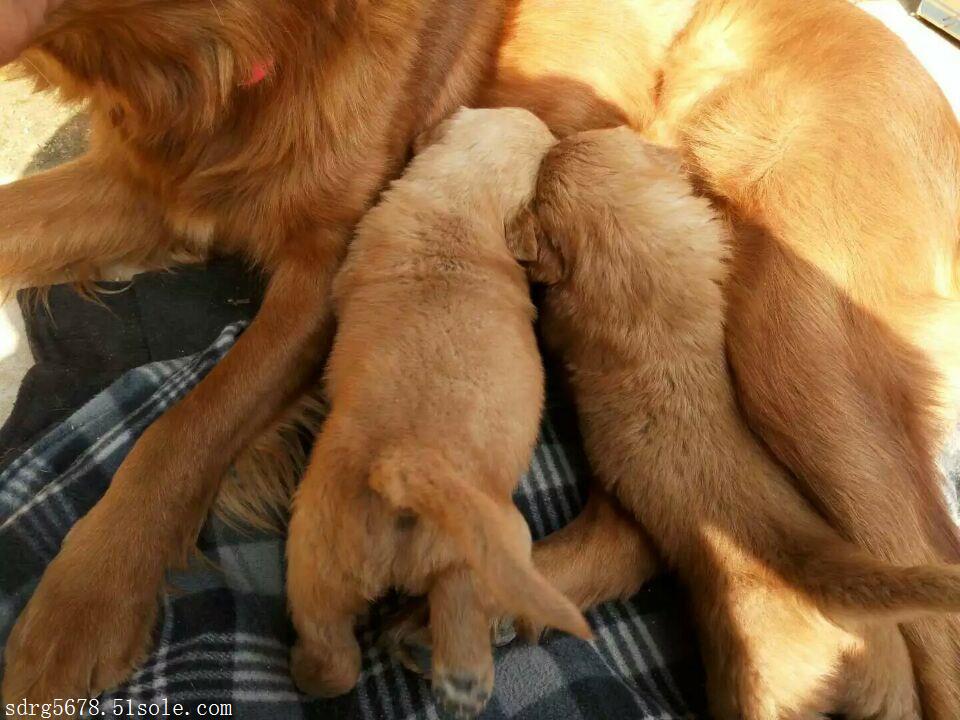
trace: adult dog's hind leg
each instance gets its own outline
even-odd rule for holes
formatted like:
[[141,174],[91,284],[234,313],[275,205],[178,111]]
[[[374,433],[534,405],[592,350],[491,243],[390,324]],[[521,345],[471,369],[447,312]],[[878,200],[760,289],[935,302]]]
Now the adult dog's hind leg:
[[[764,270],[755,267],[747,285],[745,270],[732,288],[728,327],[729,351],[742,405],[753,426],[781,462],[788,466],[824,515],[839,532],[879,556],[900,564],[956,561],[956,531],[946,510],[936,463],[935,408],[923,406],[934,394],[936,368],[919,348],[910,347],[870,317],[859,315],[839,290],[808,265],[773,245],[766,247],[768,262]],[[960,618],[932,616],[903,625],[927,715],[933,720],[960,718]]]
[[162,258],[173,237],[157,206],[150,199],[116,176],[88,154],[51,170],[0,186],[0,280],[30,285],[42,285],[65,280],[86,278],[105,265],[120,262],[145,262],[154,256]]
[[[881,557],[901,565],[960,560],[957,530],[946,510],[936,458],[943,426],[936,405],[943,378],[938,359],[905,332],[896,311],[916,296],[938,294],[931,286],[923,293],[917,284],[937,278],[934,264],[947,256],[936,249],[956,242],[957,215],[942,202],[938,185],[957,174],[926,148],[905,144],[904,139],[941,133],[935,107],[901,118],[895,106],[871,104],[884,93],[844,96],[815,114],[791,116],[789,134],[772,98],[781,97],[785,108],[808,79],[791,76],[783,87],[751,80],[733,84],[704,104],[683,130],[689,160],[705,184],[729,206],[736,234],[732,281],[728,289],[728,352],[742,407],[773,453],[791,470],[807,495],[840,533]],[[960,618],[930,617],[904,625],[925,713],[930,720],[953,720],[960,715]],[[901,131],[861,136],[834,118],[863,115],[866,107],[886,116],[883,126]],[[865,87],[887,76],[862,78]]]
[[840,708],[849,720],[919,720],[921,716],[911,660],[903,636],[896,625],[888,621],[865,627],[861,634],[862,640],[849,654],[844,664],[843,673],[848,679],[844,690],[846,700],[840,699]]

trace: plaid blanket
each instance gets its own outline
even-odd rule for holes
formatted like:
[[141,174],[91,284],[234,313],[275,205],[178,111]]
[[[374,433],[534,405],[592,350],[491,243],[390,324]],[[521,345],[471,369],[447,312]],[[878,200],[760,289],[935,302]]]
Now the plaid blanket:
[[[365,648],[362,676],[355,692],[335,700],[311,700],[297,693],[288,673],[288,655],[292,637],[283,595],[283,538],[276,535],[241,533],[211,519],[198,541],[202,554],[189,569],[171,575],[156,633],[156,646],[145,665],[124,686],[100,698],[100,710],[137,709],[140,703],[181,704],[195,716],[201,712],[200,704],[227,704],[217,711],[247,720],[282,720],[303,718],[385,720],[438,717],[427,684],[384,654],[375,642],[390,604],[377,605],[359,629]],[[671,720],[704,717],[702,673],[689,627],[684,622],[682,594],[670,579],[654,582],[628,603],[607,603],[588,614],[597,638],[588,643],[556,634],[537,647],[517,641],[497,650],[495,694],[483,718]],[[0,646],[69,528],[97,502],[123,458],[146,427],[197,383],[227,351],[243,328],[240,323],[228,326],[206,351],[177,360],[157,362],[132,370],[43,437],[0,472]],[[560,528],[580,511],[587,476],[572,413],[562,394],[551,387],[541,435],[530,470],[523,478],[515,499],[538,538]]]

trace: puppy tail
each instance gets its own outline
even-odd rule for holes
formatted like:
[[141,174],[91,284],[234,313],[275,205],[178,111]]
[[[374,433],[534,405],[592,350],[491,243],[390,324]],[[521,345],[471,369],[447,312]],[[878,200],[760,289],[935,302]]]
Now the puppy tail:
[[893,617],[899,621],[930,613],[960,612],[960,566],[942,563],[911,566],[896,566],[879,559],[838,537],[826,539],[820,536],[805,546],[819,550],[790,558],[784,564],[789,579],[797,583],[824,609],[860,611]]
[[370,476],[370,486],[396,508],[410,510],[433,522],[453,540],[469,566],[480,578],[487,590],[505,611],[586,639],[593,637],[589,625],[578,608],[538,572],[532,562],[528,531],[517,522],[519,518],[516,508],[502,506],[469,482],[463,480],[460,473],[438,454],[421,449],[413,450],[400,449],[383,455]]

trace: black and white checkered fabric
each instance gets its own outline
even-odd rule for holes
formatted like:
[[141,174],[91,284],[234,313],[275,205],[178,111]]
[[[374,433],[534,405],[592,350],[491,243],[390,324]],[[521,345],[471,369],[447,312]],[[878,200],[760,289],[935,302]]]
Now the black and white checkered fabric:
[[[427,684],[385,655],[375,643],[386,608],[378,606],[359,630],[365,647],[363,674],[355,692],[334,700],[311,700],[297,693],[287,669],[292,634],[283,597],[283,538],[275,535],[242,533],[212,520],[200,535],[202,555],[188,570],[171,575],[156,633],[156,646],[145,665],[122,687],[101,698],[100,709],[110,711],[114,703],[179,703],[189,710],[201,703],[231,703],[231,715],[244,720],[335,719],[391,720],[438,717]],[[556,634],[537,647],[517,641],[497,650],[495,694],[482,718],[528,718],[532,720],[670,720],[704,717],[702,675],[694,642],[684,619],[682,595],[670,580],[657,580],[630,602],[605,604],[588,614],[597,638],[589,643]],[[0,473],[0,644],[4,643],[15,620],[70,527],[97,502],[126,453],[148,425],[192,388],[232,346],[243,325],[230,325],[206,351],[178,360],[152,363],[129,372],[46,435]],[[539,445],[515,499],[539,538],[569,522],[581,508],[586,474],[572,412],[559,393],[551,391]]]

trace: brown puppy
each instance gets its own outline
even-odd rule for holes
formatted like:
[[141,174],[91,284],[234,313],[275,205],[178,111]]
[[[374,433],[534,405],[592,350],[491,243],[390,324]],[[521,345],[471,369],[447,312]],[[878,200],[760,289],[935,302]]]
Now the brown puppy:
[[543,402],[543,373],[532,324],[534,315],[525,276],[508,251],[503,227],[530,201],[540,161],[555,139],[544,124],[526,110],[464,110],[438,128],[436,141],[414,159],[404,176],[390,186],[380,204],[364,217],[333,290],[338,331],[326,374],[331,409],[294,502],[288,545],[288,596],[299,637],[291,666],[300,689],[320,695],[340,694],[354,687],[360,668],[360,649],[353,632],[355,617],[391,586],[429,596],[431,629],[435,643],[433,686],[440,702],[457,717],[476,716],[487,702],[494,681],[488,624],[496,612],[508,611],[589,638],[590,630],[579,610],[535,572],[530,558],[531,534],[510,496],[530,460]]
[[797,720],[835,711],[860,720],[921,718],[909,656],[895,622],[929,611],[960,611],[960,568],[941,566],[892,567],[841,539],[800,497],[787,474],[760,445],[740,417],[726,365],[723,323],[729,237],[706,199],[695,197],[676,156],[646,142],[626,128],[584,132],[563,140],[546,155],[526,227],[532,276],[548,283],[542,319],[546,341],[561,354],[569,371],[590,462],[604,486],[643,522],[665,560],[691,586],[691,599],[700,630],[713,711],[720,720]]

